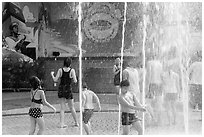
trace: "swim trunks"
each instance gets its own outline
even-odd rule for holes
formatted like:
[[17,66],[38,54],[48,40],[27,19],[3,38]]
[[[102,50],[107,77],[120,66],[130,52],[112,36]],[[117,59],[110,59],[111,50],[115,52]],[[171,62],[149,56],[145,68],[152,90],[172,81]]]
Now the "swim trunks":
[[59,85],[58,96],[60,98],[73,99],[73,95],[71,90],[70,90],[69,86],[65,85]]
[[93,109],[84,109],[83,116],[83,121],[86,125],[87,124],[93,114]]
[[156,96],[162,96],[162,88],[161,84],[159,84],[151,83],[149,86],[149,93],[148,98],[154,98]]
[[140,121],[142,121],[137,117],[136,117],[134,113],[130,113],[122,112],[121,118],[122,116],[121,120],[122,118],[122,125],[130,125],[135,122]]
[[178,94],[176,93],[166,93],[164,99],[166,101],[176,101],[178,98]]

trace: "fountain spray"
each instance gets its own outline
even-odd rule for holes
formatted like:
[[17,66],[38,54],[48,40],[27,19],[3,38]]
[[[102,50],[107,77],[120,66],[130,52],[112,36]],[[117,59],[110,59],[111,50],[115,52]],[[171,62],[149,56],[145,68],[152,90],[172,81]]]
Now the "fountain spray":
[[[82,48],[81,50],[82,42],[82,34],[81,29],[82,29],[81,25],[82,17],[81,18],[82,14],[82,11],[81,2],[79,2],[79,7],[78,12],[79,10],[78,15],[79,15],[78,19],[78,23],[79,25],[78,24],[79,29],[77,30],[79,30],[78,34],[79,33],[78,37],[78,41],[79,57],[79,98],[80,102],[83,102],[82,101]],[[82,103],[81,103],[80,104],[80,122],[82,122],[82,107]],[[80,125],[80,133],[82,136],[82,128],[83,130],[82,126],[82,123]]]
[[[123,67],[123,59],[124,53],[123,55],[124,49],[124,45],[125,31],[126,19],[127,21],[126,17],[127,9],[127,2],[125,2],[124,5],[124,19],[123,23],[122,36],[122,40],[121,55],[121,65],[120,72],[122,72],[122,67],[123,69],[122,65]],[[120,104],[119,103],[119,113],[118,117],[119,115],[118,122],[118,136],[120,133],[120,127],[121,115],[120,117],[121,111],[120,112],[121,108]],[[120,80],[122,80],[122,73],[120,73]],[[121,88],[119,91],[119,94],[121,94]]]

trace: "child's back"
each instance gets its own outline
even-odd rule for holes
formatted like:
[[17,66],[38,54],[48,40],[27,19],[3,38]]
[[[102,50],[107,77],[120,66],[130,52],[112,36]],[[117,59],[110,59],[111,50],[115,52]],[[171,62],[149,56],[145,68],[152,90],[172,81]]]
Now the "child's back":
[[[133,93],[129,92],[128,90],[127,93],[123,94],[120,95],[120,98],[123,98],[129,105],[134,106],[134,98]],[[121,104],[121,112],[131,113],[135,113],[135,110],[130,108],[126,106]]]
[[93,104],[94,92],[92,91],[87,89],[83,92],[84,100],[84,109],[94,109],[94,102]]

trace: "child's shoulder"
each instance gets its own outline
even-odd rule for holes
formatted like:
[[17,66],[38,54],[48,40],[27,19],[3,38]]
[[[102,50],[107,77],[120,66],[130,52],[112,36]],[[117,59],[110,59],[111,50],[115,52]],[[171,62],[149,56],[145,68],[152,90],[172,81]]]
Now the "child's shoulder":
[[38,92],[40,93],[44,93],[44,90],[43,89],[39,89]]
[[89,90],[87,91],[91,94],[96,94],[91,90]]
[[94,92],[88,89],[83,93],[86,94],[90,94],[94,93]]

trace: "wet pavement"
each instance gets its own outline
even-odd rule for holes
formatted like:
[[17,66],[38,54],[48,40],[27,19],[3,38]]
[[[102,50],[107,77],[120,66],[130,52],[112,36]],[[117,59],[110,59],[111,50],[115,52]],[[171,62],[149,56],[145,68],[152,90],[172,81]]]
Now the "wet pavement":
[[[90,121],[92,125],[92,134],[97,135],[117,135],[118,133],[118,112],[116,111],[111,110],[107,111],[106,110],[102,110],[102,112],[95,112],[93,116]],[[47,135],[80,135],[81,133],[80,127],[75,127],[73,126],[74,122],[72,118],[71,113],[66,113],[65,115],[66,119],[66,123],[68,126],[67,128],[63,129],[58,128],[59,117],[59,113],[54,114],[50,112],[47,112],[44,116],[46,128],[44,134]],[[29,130],[29,116],[24,114],[12,114],[8,115],[4,115],[2,118],[2,134],[5,135],[24,135],[28,134]],[[170,126],[163,124],[163,126],[149,126],[145,128],[145,134],[148,135],[173,135],[177,134],[179,135],[183,135],[185,134],[182,114],[180,113],[177,120],[177,125],[173,126]],[[188,134],[202,135],[202,123],[199,119],[200,113],[198,112],[191,112],[190,114],[191,116],[189,122],[189,129]],[[131,128],[130,134],[137,134],[137,132],[133,129],[135,128]],[[77,114],[78,120],[80,116],[80,115],[79,111]],[[83,133],[81,134],[86,134],[82,128]],[[122,130],[120,130],[120,135],[122,132]]]
[[[99,95],[101,100],[107,97],[113,99],[109,99],[114,103],[102,101],[102,112],[94,112],[94,114],[90,121],[92,125],[92,134],[97,135],[118,135],[118,105],[113,100],[115,95],[105,95],[106,97]],[[28,114],[29,107],[25,107],[23,108],[14,109],[6,110],[2,110],[2,135],[27,135],[29,131],[30,123]],[[44,132],[45,135],[80,135],[81,131],[80,127],[73,127],[74,122],[70,112],[67,107],[66,113],[65,115],[66,119],[66,123],[68,127],[64,129],[58,128],[59,116],[59,111],[60,107],[59,104],[54,104],[55,108],[57,109],[57,113],[55,114],[52,113],[52,110],[45,106],[43,110],[46,128]],[[177,125],[171,126],[166,125],[167,121],[165,121],[166,117],[166,113],[164,111],[162,116],[163,120],[163,125],[158,127],[151,125],[145,127],[145,135],[174,135],[176,134],[181,135],[185,134],[184,126],[183,117],[182,111],[178,111]],[[202,134],[202,122],[200,121],[201,113],[199,112],[195,112],[189,109],[189,129],[187,134],[191,134],[200,135]],[[75,102],[75,107],[77,114],[78,120],[80,119],[79,106],[79,102]],[[4,96],[3,100],[10,100],[15,99],[19,97],[14,95],[13,97],[10,96],[6,97]],[[130,134],[138,134],[134,129],[135,128],[131,128]],[[178,106],[178,110],[181,110],[182,105]],[[82,129],[82,134],[85,134],[84,129]],[[123,132],[120,128],[120,134]],[[27,96],[25,94],[25,99]]]

